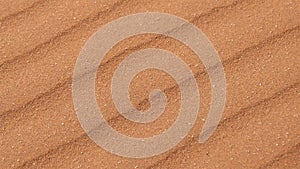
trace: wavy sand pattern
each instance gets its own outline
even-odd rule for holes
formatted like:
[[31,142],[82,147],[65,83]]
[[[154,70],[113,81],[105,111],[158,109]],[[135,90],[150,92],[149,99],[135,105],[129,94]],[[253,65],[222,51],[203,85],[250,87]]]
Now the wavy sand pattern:
[[[2,0],[0,4],[0,87],[0,168],[300,168],[300,55],[300,3],[295,0],[284,1],[280,0],[221,0],[217,1],[205,0],[191,0],[185,1],[177,0],[155,1],[115,0],[67,1],[51,0]],[[127,120],[117,112],[113,104],[109,90],[112,74],[122,60],[132,52],[149,47],[155,47],[169,50],[188,63],[196,78],[201,94],[201,109],[196,124],[185,139],[168,152],[151,158],[141,159],[129,159],[113,155],[98,147],[84,132],[79,123],[73,106],[71,86],[73,70],[78,56],[84,44],[91,35],[107,23],[122,16],[145,11],[165,12],[184,18],[199,27],[209,38],[215,46],[220,56],[225,69],[227,84],[227,100],[224,114],[216,132],[203,144],[198,144],[197,139],[209,108],[210,98],[210,84],[205,68],[190,49],[172,38],[150,34],[128,38],[115,46],[104,59],[98,72],[97,78],[106,83],[97,83],[96,93],[100,108],[104,110],[105,117],[113,128],[128,135],[142,137],[158,134],[171,125],[176,118],[179,102],[179,89],[175,82],[167,75],[159,71],[142,72],[133,82],[130,90],[132,103],[139,109],[145,110],[150,106],[147,97],[152,88],[161,88],[167,95],[170,102],[161,118],[148,125],[135,124]]]

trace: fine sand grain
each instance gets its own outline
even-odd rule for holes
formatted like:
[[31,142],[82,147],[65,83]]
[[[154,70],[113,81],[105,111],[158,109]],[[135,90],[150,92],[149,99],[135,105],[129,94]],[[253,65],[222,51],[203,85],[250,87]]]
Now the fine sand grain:
[[[300,168],[300,15],[300,3],[296,0],[217,0],[166,0],[162,1],[134,0],[64,0],[1,0],[0,5],[0,140],[0,168],[209,168],[263,168]],[[140,73],[131,83],[130,94],[133,105],[140,110],[147,110],[149,106],[148,94],[152,89],[159,88],[166,93],[168,100],[166,110],[160,118],[149,124],[137,124],[126,119],[118,113],[112,101],[110,90],[111,78],[118,65],[132,52],[151,47],[169,50],[186,62],[194,73],[201,95],[200,111],[196,123],[188,135],[175,147],[163,154],[146,159],[132,159],[113,155],[99,147],[85,134],[78,121],[72,100],[72,77],[76,60],[83,46],[90,36],[107,23],[122,16],[147,11],[163,12],[176,15],[189,21],[202,30],[213,43],[221,59],[226,73],[227,93],[225,110],[218,128],[204,144],[198,144],[198,137],[209,109],[211,99],[210,82],[204,66],[193,52],[186,46],[172,38],[153,34],[146,34],[125,39],[113,47],[102,62],[97,74],[96,93],[98,104],[109,124],[116,130],[124,134],[135,137],[149,137],[160,133],[172,125],[178,114],[180,102],[180,91],[177,84],[169,75],[157,70],[148,70]]]

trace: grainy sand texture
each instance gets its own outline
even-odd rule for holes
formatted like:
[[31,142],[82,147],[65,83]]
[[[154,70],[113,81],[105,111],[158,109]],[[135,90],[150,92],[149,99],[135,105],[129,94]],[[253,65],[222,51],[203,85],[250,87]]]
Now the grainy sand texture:
[[[0,168],[162,168],[192,168],[226,169],[233,168],[296,168],[300,168],[300,16],[300,2],[296,0],[161,0],[154,1],[144,0],[0,0]],[[211,97],[211,85],[205,67],[193,52],[180,42],[169,37],[155,34],[144,34],[125,39],[112,48],[101,63],[97,73],[96,90],[98,105],[109,125],[118,132],[133,137],[149,137],[159,134],[172,125],[178,115],[180,104],[180,90],[173,78],[161,70],[147,70],[142,72],[132,80],[129,91],[132,104],[139,110],[147,110],[150,106],[148,96],[151,90],[158,88],[164,91],[168,100],[165,111],[160,118],[148,124],[135,123],[128,120],[118,113],[112,100],[110,86],[112,77],[119,64],[131,53],[145,48],[158,48],[171,51],[188,64],[194,75],[201,94],[200,111],[195,124],[186,137],[176,146],[164,153],[153,157],[138,159],[121,157],[107,152],[92,141],[83,130],[77,118],[72,98],[72,77],[76,61],[85,43],[91,35],[108,23],[120,17],[141,12],[159,12],[172,14],[185,19],[201,29],[211,41],[218,52],[226,74],[227,92],[225,110],[217,129],[205,143],[199,145],[198,138],[210,107]]]

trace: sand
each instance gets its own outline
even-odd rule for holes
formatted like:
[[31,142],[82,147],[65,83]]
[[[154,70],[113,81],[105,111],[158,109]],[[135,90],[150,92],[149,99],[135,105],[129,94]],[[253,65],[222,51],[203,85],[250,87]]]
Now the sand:
[[[0,168],[300,168],[300,128],[299,124],[300,112],[300,40],[300,4],[296,1],[268,0],[264,1],[256,0],[221,0],[217,1],[201,0],[134,1],[130,0],[119,1],[95,0],[90,1],[28,0],[13,1],[3,0],[0,4],[0,132]],[[194,73],[201,95],[200,111],[195,125],[186,137],[174,148],[160,155],[143,159],[131,159],[114,155],[97,146],[84,132],[77,118],[72,99],[72,76],[76,60],[83,46],[90,36],[108,22],[125,15],[147,11],[163,12],[176,15],[189,21],[201,29],[213,43],[220,56],[225,70],[227,83],[227,97],[225,109],[220,124],[212,136],[203,144],[198,144],[198,137],[209,109],[210,97],[210,83],[205,68],[190,49],[172,38],[150,34],[129,38],[116,45],[104,59],[97,74],[96,93],[99,105],[110,125],[119,132],[136,137],[148,137],[160,133],[173,124],[178,112],[180,91],[174,80],[168,75],[156,70],[145,71],[132,81],[130,92],[133,105],[142,110],[149,108],[148,93],[155,88],[159,88],[165,92],[169,100],[166,110],[159,119],[147,125],[136,124],[126,119],[117,112],[113,104],[109,90],[112,74],[122,60],[132,52],[151,47],[161,48],[171,51],[186,62]]]

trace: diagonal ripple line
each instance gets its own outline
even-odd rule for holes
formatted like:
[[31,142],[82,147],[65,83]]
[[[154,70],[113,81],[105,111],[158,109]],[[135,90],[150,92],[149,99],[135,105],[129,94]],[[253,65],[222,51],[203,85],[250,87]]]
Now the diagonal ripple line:
[[[264,46],[262,44],[272,45],[277,42],[279,42],[282,38],[286,39],[288,34],[289,35],[293,34],[299,30],[299,26],[297,26],[288,29],[277,34],[269,37],[261,41],[257,44],[256,44],[244,49],[243,51],[236,53],[232,59],[224,60],[223,65],[231,66],[229,65],[236,62],[233,61],[237,60],[237,61],[241,58],[243,58],[246,53],[255,51],[263,48]],[[52,154],[57,154],[58,150],[61,150],[66,149],[66,146],[74,146],[75,142],[79,142],[77,141],[82,140],[86,137],[86,134],[83,134],[78,137],[63,144],[58,145],[57,147],[53,148],[42,154],[36,157],[26,161],[19,167],[22,168],[25,166],[29,166],[34,162],[38,163],[40,161],[38,160],[46,159],[48,160],[52,159],[47,157]],[[295,88],[299,86],[299,82],[297,82],[287,87],[282,89],[271,96],[265,99],[259,101],[250,106],[244,108],[240,111],[236,112],[236,114],[242,113],[247,114],[243,112],[246,112],[253,108],[263,104],[280,96],[290,91],[290,89]],[[224,123],[230,123],[230,121],[232,121],[237,120],[235,115],[221,121],[219,126],[225,126]],[[114,121],[119,117],[121,116],[116,116],[109,120],[110,121]],[[49,96],[51,92],[47,92],[48,94],[43,93],[43,97]],[[68,77],[68,81],[63,81],[68,83],[72,81],[72,79]],[[56,88],[55,86],[55,88],[51,89],[51,91],[55,91],[57,94]],[[202,74],[206,74],[203,72],[201,72],[196,75]],[[171,90],[173,87],[169,88],[165,90]],[[21,111],[21,108],[17,110],[17,111]],[[174,150],[177,151],[178,149]],[[158,162],[161,163],[161,161]]]
[[[288,95],[291,90],[291,89],[299,87],[300,82],[297,82],[277,92],[271,96],[267,98],[257,102],[237,112],[236,111],[236,115],[234,115],[220,122],[220,126],[225,126],[225,124],[229,124],[227,123],[234,122],[238,118],[235,116],[242,113],[247,115],[246,111],[247,112],[253,108],[264,105],[264,103],[269,102],[279,97],[285,97],[282,95]],[[79,140],[84,140],[87,135],[88,134],[83,134],[78,137],[72,140],[71,141],[60,145],[55,148],[48,151],[30,160],[26,161],[21,165],[17,168],[23,168],[26,166],[31,166],[31,164],[36,162],[37,164],[39,160],[46,159],[48,160],[52,159],[47,157],[51,156],[53,153],[57,154],[59,150],[63,150],[67,148],[65,147],[72,145],[73,147],[75,143],[81,141]],[[185,149],[190,145],[195,142],[197,141],[192,139],[192,143],[190,143],[179,148],[171,152],[168,156],[154,164],[146,168],[152,168],[159,165],[163,163],[173,155],[177,154],[176,153]],[[115,119],[110,119],[113,120]]]
[[[101,15],[109,14],[111,12],[115,10],[118,6],[123,5],[126,1],[122,0],[124,1],[119,1],[114,4],[113,5],[110,9],[103,11],[98,12],[96,15],[90,16],[82,20],[81,20],[76,24],[75,25],[60,32],[56,35],[44,42],[39,44],[32,49],[19,55],[18,55],[11,59],[3,62],[0,66],[0,73],[2,72],[9,67],[15,62],[26,57],[29,57],[30,55],[39,51],[45,47],[50,45],[58,40],[62,37],[71,34],[74,29],[77,30],[78,28],[79,30],[81,25],[90,23],[94,22],[99,19]],[[193,18],[191,22],[197,21],[198,19],[203,17],[210,16],[216,12],[217,12],[222,9],[228,9],[233,7],[244,1],[234,1],[233,3],[228,5],[222,6],[220,6],[213,8],[207,12],[203,13],[200,15]]]
[[[82,127],[89,137],[99,146],[107,151],[120,156],[132,158],[144,158],[154,156],[167,151],[178,144],[188,133],[196,121],[199,110],[200,97],[199,92],[195,78],[188,66],[180,66],[183,61],[176,62],[179,58],[172,55],[172,53],[159,49],[147,49],[140,52],[135,52],[127,58],[134,60],[128,63],[126,59],[119,66],[122,71],[116,71],[113,77],[112,86],[112,94],[113,100],[119,112],[126,118],[133,121],[145,123],[153,121],[163,112],[165,103],[165,95],[160,91],[150,94],[150,99],[153,109],[150,107],[150,116],[139,112],[134,109],[129,100],[128,87],[133,76],[144,69],[151,68],[159,69],[167,72],[175,79],[179,86],[181,94],[181,103],[180,112],[175,122],[172,126],[162,133],[148,138],[134,138],[121,134],[116,131],[107,123],[98,107],[95,95],[95,81],[97,70],[101,61],[110,49],[120,41],[133,36],[148,33],[153,33],[168,36],[178,40],[193,50],[206,67],[212,86],[212,101],[210,106],[210,110],[199,138],[199,143],[205,142],[211,135],[216,128],[222,116],[224,110],[226,97],[226,83],[224,69],[219,57],[213,45],[200,29],[189,22],[176,16],[168,14],[153,12],[145,12],[126,16],[113,21],[109,23],[93,35],[92,35],[83,48],[77,60],[74,71],[72,82],[72,97],[77,116]],[[161,58],[156,58],[158,54]]]

